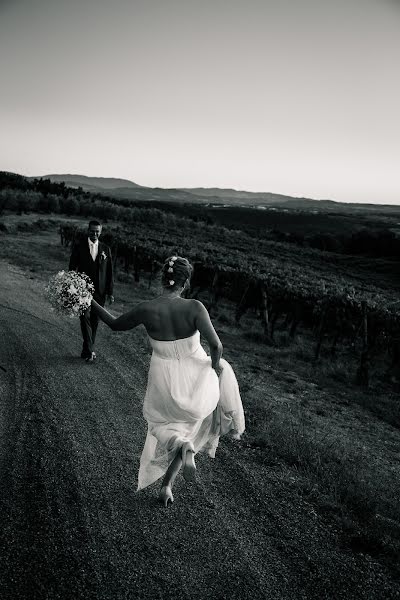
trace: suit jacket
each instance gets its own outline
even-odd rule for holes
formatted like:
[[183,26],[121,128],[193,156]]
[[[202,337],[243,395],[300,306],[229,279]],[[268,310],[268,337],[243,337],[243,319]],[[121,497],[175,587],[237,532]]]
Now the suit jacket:
[[89,276],[93,283],[95,288],[95,297],[104,300],[106,295],[113,295],[113,268],[111,252],[108,246],[99,241],[98,244],[98,254],[94,262],[89,249],[88,237],[85,237],[80,240],[76,241],[73,247],[69,263],[69,270],[75,270],[79,272],[84,273]]

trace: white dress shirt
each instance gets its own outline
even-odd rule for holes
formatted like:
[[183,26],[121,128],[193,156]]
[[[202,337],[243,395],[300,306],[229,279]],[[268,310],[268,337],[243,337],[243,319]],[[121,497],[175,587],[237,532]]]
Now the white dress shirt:
[[98,253],[98,240],[97,240],[94,242],[91,241],[89,237],[88,240],[90,253],[92,257],[93,261],[95,261],[97,257]]

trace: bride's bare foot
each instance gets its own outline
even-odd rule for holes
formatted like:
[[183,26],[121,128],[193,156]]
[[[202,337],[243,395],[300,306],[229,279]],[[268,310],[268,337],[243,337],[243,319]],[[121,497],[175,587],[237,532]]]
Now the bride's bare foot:
[[194,448],[192,442],[185,442],[182,446],[182,458],[183,472],[183,476],[186,481],[193,482],[196,480],[196,467],[194,459]]
[[160,491],[159,498],[162,503],[163,503],[165,507],[168,507],[168,503],[172,504],[174,500],[172,493],[171,487],[169,486],[163,486]]

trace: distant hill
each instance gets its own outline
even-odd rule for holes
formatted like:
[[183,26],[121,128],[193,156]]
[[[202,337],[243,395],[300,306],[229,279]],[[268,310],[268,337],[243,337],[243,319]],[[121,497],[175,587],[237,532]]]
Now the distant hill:
[[178,202],[240,206],[279,206],[289,203],[294,203],[293,208],[299,208],[303,202],[311,205],[323,209],[322,202],[338,204],[331,201],[321,201],[304,198],[296,198],[279,194],[256,192],[239,191],[234,189],[216,188],[153,188],[139,185],[129,180],[113,178],[91,177],[75,174],[48,174],[40,177],[59,183],[63,182],[69,187],[75,188],[80,187],[85,191],[104,194],[121,198],[136,200],[144,200]]
[[[142,187],[137,184],[129,180],[115,178],[93,177],[71,174],[48,174],[36,178],[49,179],[54,182],[64,182],[69,187],[75,188],[82,187],[83,190],[88,191],[96,191],[99,189],[108,191],[117,188],[135,189]],[[35,178],[34,177],[27,178],[31,180]]]
[[293,197],[280,194],[265,192],[251,192],[240,190],[217,188],[181,188],[189,193],[207,198],[212,202],[214,198],[222,199],[228,203],[233,201],[248,205],[248,204],[259,205],[284,206],[288,208],[297,208],[301,209],[303,207],[308,209],[315,208],[333,208],[338,205],[343,207],[343,203],[339,203],[331,200],[318,200],[301,197]]
[[285,195],[266,192],[247,192],[249,191],[221,188],[180,188],[186,191],[197,196],[212,197],[217,197],[227,199],[229,199],[259,201],[266,203],[278,203],[285,202],[289,199],[302,200],[309,200],[304,198],[294,198],[290,196],[285,196]]
[[[85,191],[136,201],[144,201],[190,203],[221,206],[261,207],[303,211],[328,211],[344,213],[358,211],[385,212],[398,212],[399,207],[390,205],[346,203],[325,199],[319,200],[302,197],[296,197],[266,192],[251,192],[226,188],[153,188],[140,185],[125,179],[98,177],[92,177],[76,174],[51,174],[38,177],[56,182],[64,182],[69,187],[76,188],[80,187]],[[36,177],[28,177],[30,181]]]

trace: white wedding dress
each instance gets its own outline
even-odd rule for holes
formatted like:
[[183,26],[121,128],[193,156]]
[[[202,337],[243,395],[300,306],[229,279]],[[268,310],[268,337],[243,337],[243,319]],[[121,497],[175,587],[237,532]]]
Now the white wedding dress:
[[205,450],[213,459],[219,442],[219,437],[231,431],[236,434],[242,434],[245,428],[245,419],[237,381],[233,369],[226,360],[221,359],[222,372],[219,378],[211,365],[211,359],[200,345],[200,333],[198,331],[190,337],[171,341],[159,341],[148,336],[153,350],[151,359],[147,385],[143,408],[143,414],[148,423],[148,431],[140,462],[137,490],[147,487],[164,475],[169,465],[184,442],[191,441],[196,452]]

